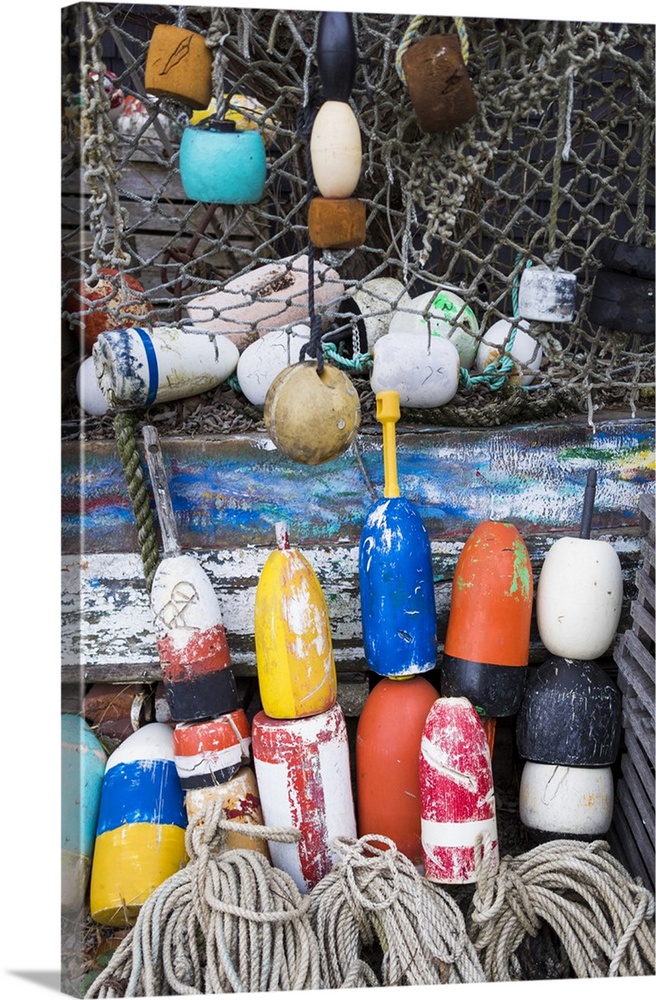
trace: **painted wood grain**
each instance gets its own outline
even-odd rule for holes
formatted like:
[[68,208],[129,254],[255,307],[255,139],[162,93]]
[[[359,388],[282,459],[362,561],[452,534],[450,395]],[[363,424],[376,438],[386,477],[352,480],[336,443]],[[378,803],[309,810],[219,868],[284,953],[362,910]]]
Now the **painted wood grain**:
[[[536,533],[574,533],[578,532],[587,469],[594,466],[598,474],[593,534],[639,527],[638,499],[654,487],[654,421],[645,419],[625,419],[599,423],[594,431],[582,420],[494,429],[429,429],[397,432],[397,459],[401,493],[417,506],[432,539],[463,539],[482,519],[511,520],[524,537]],[[291,544],[330,545],[358,540],[368,510],[383,493],[382,442],[377,432],[362,433],[355,448],[323,466],[304,466],[283,457],[264,433],[209,439],[163,439],[162,445],[182,548],[213,550],[272,544],[277,520],[289,524]],[[132,552],[138,549],[135,523],[120,461],[114,441],[63,444],[62,456],[62,552]]]

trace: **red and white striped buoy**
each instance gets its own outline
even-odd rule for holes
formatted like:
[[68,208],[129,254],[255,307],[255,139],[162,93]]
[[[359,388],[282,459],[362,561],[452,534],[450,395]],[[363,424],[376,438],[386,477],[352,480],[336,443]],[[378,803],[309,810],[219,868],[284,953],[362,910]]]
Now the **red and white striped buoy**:
[[182,788],[189,789],[207,787],[227,781],[250,759],[251,732],[248,720],[242,708],[219,717],[196,722],[180,723],[174,728],[173,739],[175,762]]
[[476,842],[480,837],[482,850],[488,853],[493,864],[498,865],[498,842],[494,788],[488,740],[478,714],[469,700],[463,697],[440,697],[434,702],[427,716],[421,741],[419,772],[421,815],[421,833],[425,874],[430,881],[463,884],[476,881]]
[[265,823],[273,827],[296,828],[301,834],[300,841],[290,844],[273,842],[269,845],[272,863],[292,876],[301,893],[309,891],[328,873],[339,858],[332,845],[336,837],[356,838],[357,834],[350,771],[349,745],[345,719],[340,704],[336,703],[330,710],[310,717],[291,719],[272,719],[262,711],[256,714],[252,723],[252,754]]

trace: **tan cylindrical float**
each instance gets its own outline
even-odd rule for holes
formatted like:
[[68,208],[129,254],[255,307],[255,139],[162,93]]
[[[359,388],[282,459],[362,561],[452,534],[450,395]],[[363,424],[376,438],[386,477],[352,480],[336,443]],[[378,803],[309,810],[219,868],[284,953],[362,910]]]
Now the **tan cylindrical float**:
[[344,714],[337,702],[329,711],[307,718],[288,720],[273,720],[263,712],[257,713],[252,722],[252,753],[264,818],[267,826],[293,828],[301,832],[300,841],[289,844],[272,841],[269,846],[272,862],[291,876],[301,892],[308,892],[328,873],[340,857],[333,846],[336,837],[356,838],[357,834],[350,771],[348,738]]
[[[243,766],[225,782],[205,787],[191,788],[186,791],[185,804],[189,823],[194,822],[211,808],[219,806],[223,809],[225,819],[245,826],[254,825],[264,825],[260,798],[255,775],[251,767]],[[227,830],[225,836],[224,850],[255,850],[269,858],[268,842],[262,838]]]
[[155,27],[149,44],[145,68],[144,85],[146,91],[156,97],[171,99],[198,111],[207,108],[212,98],[212,55],[202,35],[174,25],[159,24]]
[[308,229],[311,242],[318,248],[349,249],[359,246],[366,240],[366,213],[364,203],[356,198],[324,198],[318,197],[311,200],[308,215]]

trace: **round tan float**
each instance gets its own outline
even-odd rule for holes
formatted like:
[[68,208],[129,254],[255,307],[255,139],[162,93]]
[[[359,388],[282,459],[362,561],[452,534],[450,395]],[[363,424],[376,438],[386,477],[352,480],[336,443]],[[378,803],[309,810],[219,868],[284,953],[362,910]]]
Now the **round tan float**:
[[359,428],[361,416],[359,397],[353,384],[346,374],[333,366],[325,365],[320,375],[315,361],[306,361],[287,367],[274,379],[266,396],[263,413],[265,424],[276,447],[289,458],[303,464],[316,465],[338,457],[351,445]]

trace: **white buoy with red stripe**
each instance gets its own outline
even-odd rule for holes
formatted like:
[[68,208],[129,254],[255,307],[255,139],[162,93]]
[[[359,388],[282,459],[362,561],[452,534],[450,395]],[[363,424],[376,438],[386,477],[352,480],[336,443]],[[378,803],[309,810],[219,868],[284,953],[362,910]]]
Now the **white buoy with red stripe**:
[[487,852],[492,864],[498,866],[499,853],[494,788],[489,745],[481,720],[471,702],[466,697],[439,697],[429,711],[422,734],[419,765],[421,816],[421,833],[425,876],[431,881],[454,884],[464,884],[476,881],[476,847],[479,840],[482,852]]
[[299,842],[290,844],[271,841],[269,845],[272,863],[288,873],[302,892],[310,891],[328,872],[340,858],[333,846],[336,837],[356,838],[357,834],[350,770],[348,737],[344,715],[340,705],[336,704],[326,712],[300,719],[272,719],[263,712],[256,713],[252,723],[252,754],[265,823],[273,827],[295,828],[301,835]]
[[240,768],[250,760],[251,730],[243,708],[216,718],[186,723],[178,723],[174,729],[173,738],[175,763],[183,790],[207,787],[228,781]]
[[181,552],[158,436],[154,427],[146,424],[143,429],[146,456],[159,518],[164,554],[153,576],[150,598],[155,623],[156,639],[164,686],[172,717],[176,723],[216,717],[236,710],[240,706],[220,606],[210,578],[195,557]]
[[621,615],[623,596],[623,578],[619,556],[610,542],[590,537],[596,485],[596,472],[592,468],[588,473],[579,537],[564,537],[557,540],[548,551],[541,569],[536,590],[536,616],[539,635],[546,648],[552,655],[575,660],[595,660],[608,651],[614,639]]

